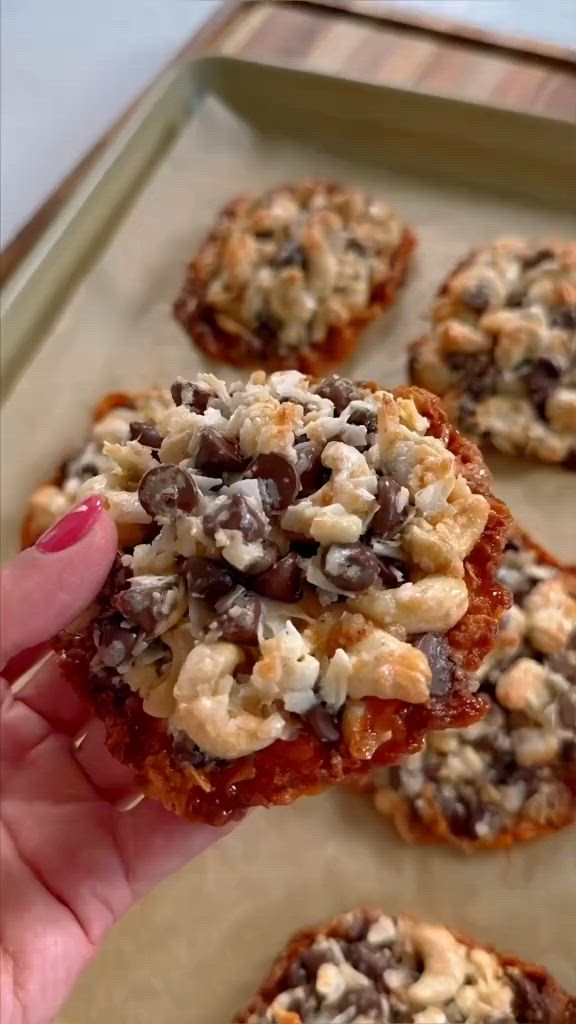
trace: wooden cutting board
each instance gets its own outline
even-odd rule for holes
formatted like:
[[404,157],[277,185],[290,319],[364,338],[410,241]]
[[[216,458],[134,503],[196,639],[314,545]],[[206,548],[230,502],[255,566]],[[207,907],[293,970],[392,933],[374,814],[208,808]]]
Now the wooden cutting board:
[[[576,50],[492,33],[455,22],[400,10],[393,4],[374,3],[369,0],[287,0],[275,3],[263,0],[227,0],[175,57],[177,61],[212,52],[329,73],[361,80],[444,94],[576,122]],[[0,255],[0,284],[4,284],[81,182],[96,159],[113,138],[139,100],[141,96],[97,143]]]

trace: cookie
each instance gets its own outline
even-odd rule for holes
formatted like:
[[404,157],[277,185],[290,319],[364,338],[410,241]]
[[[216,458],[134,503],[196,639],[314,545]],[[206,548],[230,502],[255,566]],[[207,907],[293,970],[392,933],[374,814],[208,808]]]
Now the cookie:
[[392,302],[405,276],[411,252],[417,242],[414,235],[385,202],[371,197],[359,190],[321,181],[279,187],[258,196],[241,197],[227,205],[188,268],[186,279],[175,305],[175,315],[197,345],[216,359],[238,366],[255,366],[266,369],[294,368],[318,375],[342,362],[356,346],[362,329]]
[[[122,443],[140,430],[152,431],[155,418],[169,405],[170,395],[154,388],[130,393],[115,392],[104,397],[98,404],[93,414],[90,435],[82,447],[63,463],[50,482],[38,486],[30,498],[22,524],[21,533],[21,543],[23,548],[33,545],[46,530],[80,500],[86,493],[86,483],[90,480],[90,491],[96,488],[93,478],[100,478],[113,465],[103,451],[106,444]],[[125,542],[136,542],[139,536],[132,531],[124,530],[119,522],[120,535]]]
[[442,397],[443,405],[460,428],[480,444],[487,443],[504,453],[576,468],[576,243],[553,242],[542,246],[516,239],[503,239],[472,253],[447,279],[432,306],[430,330],[411,347],[410,380]]
[[376,773],[374,801],[378,811],[391,816],[403,837],[416,842],[436,841],[449,843],[469,853],[482,848],[500,848],[537,838],[576,821],[576,570],[567,570],[519,530],[505,551],[497,577],[514,594],[514,604],[504,616],[495,647],[479,670],[480,691],[491,704],[486,718],[468,729],[431,734],[424,749],[407,759],[400,767]]
[[453,431],[435,398],[415,388],[388,391],[335,376],[315,381],[293,370],[227,385],[209,373],[173,383],[174,405],[155,424],[164,440],[154,449],[143,438],[105,447],[113,466],[99,488],[118,522],[149,528],[154,537],[120,558],[101,594],[95,619],[80,636],[62,636],[63,669],[89,694],[95,713],[106,721],[110,750],[136,771],[143,791],[190,818],[220,824],[255,805],[285,804],[378,763],[388,764],[420,746],[427,731],[471,723],[485,711],[484,701],[470,693],[469,678],[489,649],[510,595],[493,577],[509,526],[508,510],[491,495],[487,473],[477,448]]
[[407,915],[393,917],[371,907],[340,915],[325,925],[296,934],[249,1005],[234,1018],[233,1024],[451,1024],[572,1024],[576,1019],[576,1000],[564,992],[544,968],[497,952],[442,925],[427,923]]

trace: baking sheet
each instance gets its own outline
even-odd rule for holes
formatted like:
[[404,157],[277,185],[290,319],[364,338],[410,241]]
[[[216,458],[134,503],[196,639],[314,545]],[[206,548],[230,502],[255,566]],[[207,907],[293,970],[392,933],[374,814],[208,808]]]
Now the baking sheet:
[[[573,932],[576,919],[576,876],[573,830],[513,851],[465,859],[451,851],[407,848],[361,797],[333,792],[284,809],[254,812],[235,832],[152,893],[111,933],[60,1019],[64,1022],[185,1022],[189,1024],[225,1024],[258,984],[272,959],[293,930],[364,902],[435,918],[513,953],[544,963],[567,986],[576,990]],[[7,400],[3,412],[3,464],[2,513],[8,550],[16,548],[20,519],[28,493],[83,438],[91,407],[104,392],[170,382],[176,374],[189,375],[206,364],[171,318],[170,307],[180,285],[185,264],[220,206],[234,194],[315,174],[354,183],[390,198],[419,233],[421,245],[410,279],[394,308],[369,329],[345,372],[395,385],[404,381],[405,342],[422,331],[422,315],[440,279],[468,249],[503,233],[573,236],[576,226],[564,210],[536,202],[515,202],[435,174],[434,154],[413,173],[399,170],[393,158],[365,159],[357,141],[343,157],[342,139],[331,138],[318,122],[316,144],[264,133],[208,95],[158,169],[103,254],[90,271]],[[497,459],[497,489],[529,529],[559,556],[574,559],[575,477],[561,470]],[[230,380],[238,371],[222,372]]]

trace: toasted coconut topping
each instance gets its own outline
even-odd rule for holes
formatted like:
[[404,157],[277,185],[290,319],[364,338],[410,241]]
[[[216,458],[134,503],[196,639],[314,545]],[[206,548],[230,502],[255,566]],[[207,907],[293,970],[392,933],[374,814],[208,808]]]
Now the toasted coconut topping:
[[[370,698],[424,705],[464,684],[464,673],[454,662],[444,634],[461,620],[470,604],[463,563],[483,533],[491,507],[486,497],[472,492],[457,458],[439,438],[428,435],[429,421],[406,394],[399,396],[335,376],[316,382],[296,371],[284,371],[229,386],[206,372],[192,382],[179,379],[172,385],[173,404],[155,418],[152,433],[133,429],[129,438],[104,442],[105,472],[79,487],[80,498],[97,487],[118,522],[141,533],[142,542],[123,555],[123,573],[112,573],[105,602],[93,625],[92,675],[110,685],[127,685],[142,696],[148,713],[165,718],[172,736],[186,735],[206,758],[232,760],[295,736],[305,722],[326,736],[354,735],[354,724]],[[171,637],[187,629],[189,650],[176,652]],[[417,523],[425,540],[418,546],[411,541]],[[444,668],[440,686],[436,665],[439,658]]]

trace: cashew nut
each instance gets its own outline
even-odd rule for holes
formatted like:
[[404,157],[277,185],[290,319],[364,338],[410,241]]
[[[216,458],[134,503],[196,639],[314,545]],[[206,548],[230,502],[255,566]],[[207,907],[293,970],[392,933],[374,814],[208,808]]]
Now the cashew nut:
[[[441,517],[433,525],[422,516],[416,516],[406,527],[403,538],[403,545],[415,562],[427,572],[445,572],[450,575],[461,576],[463,572],[462,560],[469,554],[481,535],[487,521],[489,510],[488,502],[483,496],[469,493],[466,497],[444,503]],[[419,506],[424,516],[435,515],[442,510],[430,503],[439,500],[448,492],[439,481],[418,492]],[[429,503],[427,508],[423,499],[424,495]]]
[[447,1020],[446,1016],[442,1010],[438,1007],[429,1007],[424,1010],[417,1013],[416,1014],[413,1019],[414,1024],[446,1024]]
[[63,494],[60,488],[54,485],[48,484],[39,487],[32,496],[29,507],[31,531],[35,537],[39,537],[54,521],[64,515],[70,504],[68,497]]
[[385,699],[398,699],[413,703],[424,703],[428,700],[431,677],[431,669],[425,654],[410,644],[397,639],[385,631],[374,628],[367,637],[359,642],[348,652],[350,665],[348,681],[348,693],[351,698],[358,699],[369,696]]
[[379,590],[373,587],[357,598],[349,600],[348,608],[358,611],[381,626],[402,625],[408,633],[429,632],[444,632],[456,624],[466,612],[469,600],[467,587],[464,581],[450,576],[432,575],[413,583],[406,583],[394,590]]
[[424,970],[419,979],[407,988],[406,995],[411,1004],[425,1007],[441,1004],[453,998],[465,979],[467,954],[466,947],[457,941],[446,928],[404,918],[400,918],[398,923],[400,936],[409,942],[424,960]]
[[561,387],[554,390],[546,402],[546,418],[554,431],[576,434],[576,388],[567,388]]
[[[113,490],[109,489],[108,477],[104,476],[93,478],[85,483],[78,496],[80,499],[89,494],[100,493],[104,495],[109,510],[117,524],[147,524],[151,522],[151,518],[144,510],[138,498],[138,493],[121,490]],[[101,487],[99,480],[104,481]]]
[[541,710],[549,701],[549,693],[546,681],[547,672],[544,666],[530,658],[523,657],[514,662],[497,680],[496,689],[496,695],[498,700],[503,706],[512,711],[532,710]]
[[244,709],[241,704],[242,688],[235,681],[232,673],[243,659],[243,651],[235,645],[223,642],[199,644],[191,651],[183,665],[174,689],[177,706],[172,721],[177,727],[182,728],[203,751],[211,756],[229,759],[240,757],[266,747],[278,739],[290,737],[290,728],[281,715],[275,712],[267,717],[259,717]]
[[315,986],[318,993],[321,997],[334,1001],[338,999],[346,989],[346,981],[341,970],[337,965],[328,962],[320,965],[317,972]]
[[175,708],[174,686],[184,662],[192,647],[193,639],[185,623],[163,634],[162,640],[171,650],[172,658],[165,676],[159,676],[154,663],[148,664],[140,659],[136,660],[127,673],[125,678],[132,690],[139,692],[143,699],[143,710],[152,717],[169,718]]
[[569,577],[556,576],[555,578],[538,583],[526,597],[524,607],[527,617],[527,630],[530,641],[539,650],[545,653],[555,653],[563,648],[576,625],[576,600],[570,595],[570,589],[575,585]]
[[310,499],[305,499],[296,505],[288,507],[282,519],[282,524],[283,529],[291,532],[309,534],[316,540],[325,545],[336,543],[352,543],[358,540],[364,528],[362,519],[354,514],[347,513],[343,505],[338,503],[317,507]]
[[558,732],[552,729],[526,727],[515,728],[510,734],[515,757],[519,765],[526,767],[549,764],[558,757],[561,742]]

